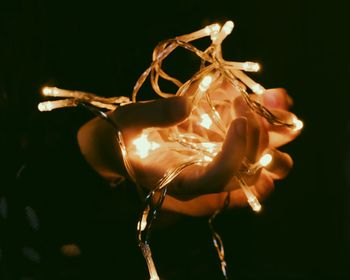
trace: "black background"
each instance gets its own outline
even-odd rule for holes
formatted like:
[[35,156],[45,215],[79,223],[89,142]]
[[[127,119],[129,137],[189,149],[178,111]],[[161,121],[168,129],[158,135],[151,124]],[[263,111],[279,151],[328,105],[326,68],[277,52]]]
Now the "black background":
[[[130,95],[134,82],[150,62],[152,49],[161,40],[194,31],[212,22],[235,21],[235,29],[222,45],[225,59],[239,61],[259,61],[263,70],[252,77],[267,87],[285,87],[294,100],[293,111],[304,121],[305,127],[300,137],[282,149],[293,156],[295,166],[288,178],[277,183],[276,190],[264,203],[264,211],[256,216],[247,209],[234,210],[218,219],[218,228],[224,240],[232,279],[350,279],[350,154],[349,150],[350,130],[347,104],[349,100],[349,17],[344,4],[338,1],[152,1],[139,3],[131,1],[31,1],[0,1],[0,105],[1,127],[0,135],[1,165],[1,197],[11,196],[14,206],[26,193],[38,200],[49,200],[47,193],[35,188],[21,192],[13,191],[12,179],[27,157],[43,153],[40,141],[45,132],[33,124],[43,117],[35,108],[40,99],[39,89],[45,85],[54,85],[62,88],[84,90],[106,96]],[[55,123],[73,134],[76,128],[92,116],[75,109],[45,115],[45,131],[54,117],[61,120]],[[1,257],[4,279],[16,279],[12,271],[16,258],[7,261],[5,248]],[[4,249],[11,240],[14,249],[17,245],[10,231],[19,229],[14,222],[1,221],[1,226],[10,225],[2,239]],[[75,277],[67,273],[59,279],[78,279],[87,268],[82,264],[60,262],[65,266],[73,267]],[[77,202],[70,209],[78,212],[58,212],[62,220],[67,216],[83,217],[85,208]],[[185,76],[191,67],[173,60],[175,72]],[[164,249],[174,236],[165,231],[170,237],[159,236],[156,246]],[[162,260],[164,269],[183,265],[179,251],[178,262]],[[62,188],[68,193],[61,192],[62,204],[69,203],[72,190]],[[74,196],[94,196],[94,192],[81,189]],[[108,272],[118,280],[118,271],[110,264]],[[40,267],[31,271],[33,279],[41,273]],[[95,259],[97,267],[103,271],[101,257]],[[57,135],[51,134],[45,141],[47,146]],[[207,279],[205,275],[198,275],[188,279]],[[152,94],[144,93],[143,98],[155,98]],[[209,262],[201,264],[210,267],[218,264]],[[144,266],[141,259],[133,267]],[[196,236],[196,233],[188,233],[188,238]],[[60,176],[69,176],[60,169]],[[58,168],[66,163],[56,162]],[[96,223],[94,233],[100,232]],[[31,182],[40,181],[40,175]],[[47,204],[41,204],[43,213]],[[105,238],[102,233],[95,238]],[[199,219],[188,223],[200,223]],[[69,155],[70,147],[64,150]],[[74,237],[68,237],[73,243]]]

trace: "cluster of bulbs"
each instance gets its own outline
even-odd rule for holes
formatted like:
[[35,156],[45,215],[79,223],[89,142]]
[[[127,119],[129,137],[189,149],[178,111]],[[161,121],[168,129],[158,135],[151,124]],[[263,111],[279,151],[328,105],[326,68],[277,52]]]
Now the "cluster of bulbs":
[[[304,125],[299,119],[294,118],[286,122],[278,118],[274,115],[259,102],[259,98],[252,98],[250,93],[254,93],[257,97],[265,93],[265,88],[247,76],[244,72],[257,72],[260,68],[259,64],[252,62],[235,62],[223,60],[221,46],[224,39],[232,32],[234,25],[232,21],[227,21],[224,25],[214,24],[205,27],[195,32],[163,41],[154,48],[152,63],[142,74],[135,84],[131,100],[127,97],[119,97],[105,98],[89,93],[59,89],[54,87],[45,87],[42,92],[44,96],[57,98],[55,100],[43,101],[38,105],[39,111],[48,111],[58,108],[66,107],[83,106],[108,121],[115,127],[118,142],[122,151],[124,163],[131,178],[138,184],[137,177],[130,159],[135,157],[142,161],[162,150],[170,150],[184,156],[159,179],[157,184],[148,194],[145,199],[145,207],[137,226],[139,244],[148,266],[151,280],[159,279],[149,244],[149,234],[152,223],[160,208],[167,192],[167,185],[186,168],[193,165],[205,165],[211,162],[220,151],[228,129],[228,125],[236,116],[232,103],[237,96],[229,96],[220,89],[223,83],[229,83],[248,105],[253,112],[261,116],[274,125],[287,127],[293,130],[300,130]],[[112,121],[104,111],[113,110],[122,105],[137,101],[137,94],[148,76],[155,92],[161,97],[168,98],[175,94],[163,92],[160,88],[159,83],[160,78],[167,80],[176,85],[178,89],[175,95],[180,96],[186,96],[191,99],[192,111],[187,120],[179,125],[168,128],[148,128],[127,147],[124,142],[122,133],[117,124]],[[189,80],[184,83],[166,73],[162,68],[162,62],[178,47],[182,47],[198,56],[201,60],[201,67]],[[243,163],[242,168],[235,176],[253,211],[257,212],[261,211],[261,204],[244,180],[242,176],[254,174],[271,163],[273,159],[271,154],[267,151],[255,164]],[[213,230],[213,239],[220,258],[223,275],[227,278],[222,242],[219,236]],[[194,46],[189,42],[209,36],[212,42],[209,47],[203,51]],[[219,210],[213,214],[209,221],[211,226],[212,218],[218,214]]]

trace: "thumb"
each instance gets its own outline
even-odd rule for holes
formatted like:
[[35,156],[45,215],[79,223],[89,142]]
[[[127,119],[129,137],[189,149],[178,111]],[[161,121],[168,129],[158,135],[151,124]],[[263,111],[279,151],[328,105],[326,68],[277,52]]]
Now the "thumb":
[[120,107],[111,114],[111,117],[118,125],[122,129],[141,130],[148,127],[165,127],[174,125],[186,119],[191,111],[191,105],[187,98],[182,96],[177,96],[165,99],[160,99],[144,102],[133,103]]

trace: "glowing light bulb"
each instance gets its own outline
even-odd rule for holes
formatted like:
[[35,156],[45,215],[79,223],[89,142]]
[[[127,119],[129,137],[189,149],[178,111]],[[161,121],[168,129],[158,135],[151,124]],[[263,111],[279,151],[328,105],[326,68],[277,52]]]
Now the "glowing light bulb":
[[135,153],[141,158],[146,158],[149,154],[149,152],[155,150],[159,148],[160,146],[158,143],[149,141],[148,138],[147,134],[143,133],[140,137],[134,140],[133,143],[134,144],[136,149]]
[[262,208],[262,207],[259,201],[258,200],[255,196],[248,198],[248,202],[254,212],[260,212]]
[[202,80],[199,85],[199,89],[204,92],[205,91],[207,90],[212,82],[212,76],[208,75],[206,76],[202,79]]
[[206,143],[202,143],[202,145],[208,152],[213,154],[214,157],[217,154],[213,152],[215,152],[216,144],[209,142],[204,142]]
[[53,87],[44,87],[42,90],[42,94],[45,96],[58,96],[58,94],[59,90],[57,88]]
[[205,27],[204,32],[205,30],[206,35],[211,35],[215,33],[219,32],[220,28],[220,25],[216,23],[215,24],[209,25]]
[[272,156],[270,154],[266,154],[264,155],[260,158],[259,163],[262,167],[265,167],[270,164],[272,160]]
[[201,120],[200,125],[205,128],[208,129],[211,127],[212,123],[212,121],[208,114],[201,114]]
[[257,84],[254,84],[251,88],[253,92],[259,95],[263,94],[265,90],[260,84],[256,83]]
[[203,142],[205,143],[201,143],[202,147],[206,149],[205,150],[207,154],[203,156],[205,157],[202,159],[206,162],[211,162],[213,159],[217,154],[218,153],[217,148],[217,144],[209,142]]
[[48,101],[49,102],[42,102],[38,104],[38,110],[42,112],[46,111],[50,111],[54,109],[54,106],[52,106],[52,103]]
[[52,93],[52,88],[48,87],[44,87],[42,90],[42,94],[46,96],[49,95],[50,95],[51,91]]
[[247,185],[243,179],[239,177],[237,177],[240,184],[240,186],[245,195],[247,199],[248,204],[249,204],[254,212],[260,212],[262,208],[262,207],[259,201],[248,186]]
[[303,122],[295,117],[293,117],[292,122],[294,126],[293,129],[295,131],[301,130],[303,127]]
[[224,25],[222,29],[223,32],[227,35],[229,35],[232,31],[234,27],[234,25],[233,21],[227,21]]
[[245,71],[252,72],[256,72],[260,70],[260,65],[258,63],[250,62],[249,61],[244,63],[243,64],[243,70]]

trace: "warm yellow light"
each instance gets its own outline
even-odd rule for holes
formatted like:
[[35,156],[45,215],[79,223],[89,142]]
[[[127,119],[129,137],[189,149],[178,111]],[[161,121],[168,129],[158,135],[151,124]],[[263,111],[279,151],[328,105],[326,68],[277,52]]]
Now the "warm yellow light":
[[293,117],[292,122],[294,126],[293,130],[296,131],[301,130],[303,127],[303,122],[295,117]]
[[208,129],[211,127],[212,123],[212,121],[208,114],[201,114],[201,120],[200,125],[205,128]]
[[48,87],[44,87],[42,90],[42,94],[46,96],[49,95],[50,95],[51,91],[52,93],[52,88]]
[[253,85],[251,89],[252,89],[253,92],[260,95],[263,94],[265,90],[260,84],[257,83]]
[[38,104],[38,110],[42,112],[45,111],[50,111],[55,108],[54,107],[53,105],[52,107],[52,103],[49,101],[45,102],[42,102]]
[[146,158],[149,154],[149,152],[155,150],[159,148],[160,146],[159,144],[155,142],[150,142],[148,139],[148,137],[144,132],[140,137],[134,140],[133,143],[135,145],[136,151],[135,153],[141,158]]
[[264,155],[260,158],[259,162],[261,166],[265,167],[270,164],[272,160],[272,156],[270,154],[266,154]]
[[240,178],[238,178],[239,180],[240,186],[246,197],[248,203],[254,212],[258,212],[261,211],[262,207],[259,201],[250,188],[246,185],[245,181]]
[[199,88],[202,91],[206,91],[209,87],[212,82],[212,76],[208,75],[204,77],[200,83]]
[[248,202],[254,212],[260,212],[262,208],[261,204],[260,203],[256,197],[254,196],[248,198]]
[[228,35],[231,33],[234,27],[234,25],[233,21],[227,21],[224,25],[222,29],[225,34]]
[[219,32],[220,28],[220,25],[216,23],[215,24],[209,25],[205,27],[204,32],[205,30],[206,35],[211,35],[215,33]]
[[245,62],[243,65],[244,71],[252,72],[256,72],[260,70],[260,65],[257,63],[251,62],[247,61],[249,62]]
[[200,144],[204,147],[207,153],[208,151],[209,155],[208,154],[204,156],[203,160],[207,162],[211,162],[213,159],[217,154],[217,144],[209,142],[205,142]]
[[44,87],[42,90],[42,94],[45,96],[59,96],[59,92],[60,90],[58,88],[54,87]]
[[215,156],[214,151],[215,153],[216,144],[209,142],[205,142],[203,143],[202,144],[202,145],[208,152],[213,154],[213,156]]

